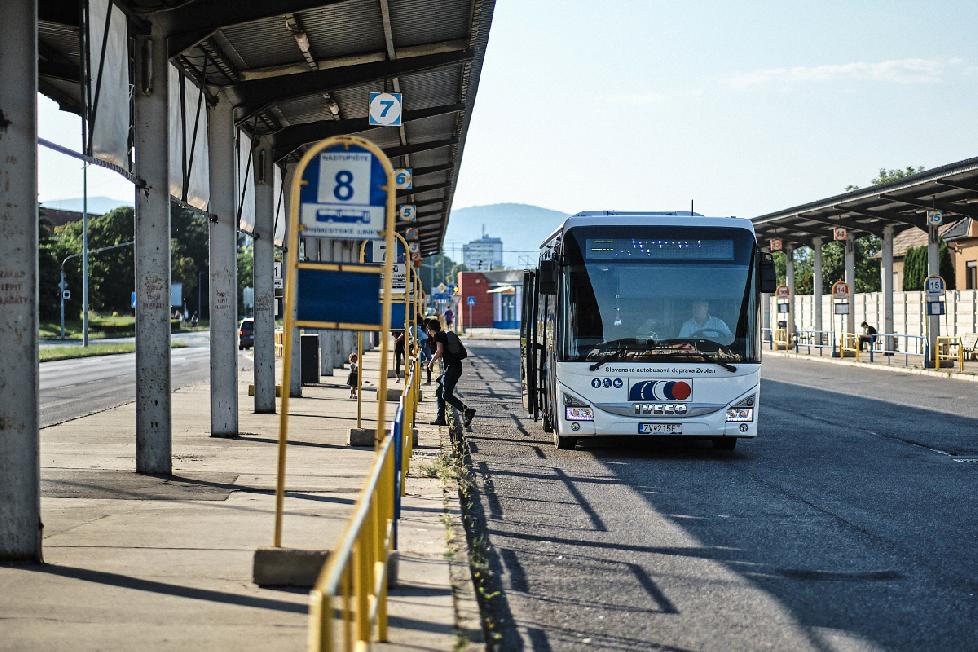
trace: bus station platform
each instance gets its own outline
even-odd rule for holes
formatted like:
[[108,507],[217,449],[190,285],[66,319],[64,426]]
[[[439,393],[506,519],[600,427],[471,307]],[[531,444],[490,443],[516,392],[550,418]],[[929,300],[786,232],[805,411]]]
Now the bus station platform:
[[868,351],[863,351],[857,359],[853,357],[833,357],[831,349],[809,346],[802,342],[798,343],[794,349],[771,349],[770,341],[765,341],[762,356],[770,355],[794,359],[808,360],[833,364],[856,366],[869,369],[943,378],[949,378],[966,381],[978,382],[978,360],[968,359],[963,360],[963,370],[956,361],[943,361],[941,369],[924,367],[924,356],[897,352],[889,356],[876,351],[871,358]]
[[[135,474],[135,407],[132,403],[42,429],[41,434],[43,565],[0,565],[0,649],[63,650],[139,649],[150,650],[301,650],[307,645],[308,591],[303,588],[260,588],[252,582],[254,550],[272,544],[279,415],[242,413],[237,438],[209,437],[209,386],[205,382],[173,392],[173,474],[165,477]],[[375,453],[372,449],[347,446],[349,427],[356,425],[356,401],[350,399],[341,368],[291,400],[283,546],[328,551],[340,537]],[[457,649],[456,609],[448,550],[457,500],[448,500],[441,479],[426,471],[439,452],[441,432],[426,424],[434,417],[434,394],[430,391],[419,409],[419,445],[415,450],[399,523],[398,584],[390,593],[389,643],[378,647],[424,650]],[[364,356],[364,377],[376,388],[380,354],[371,351]],[[364,427],[374,427],[376,393],[367,389],[363,403]],[[238,389],[240,405],[249,405],[247,374],[243,374]],[[397,403],[387,403],[387,419],[392,418]]]

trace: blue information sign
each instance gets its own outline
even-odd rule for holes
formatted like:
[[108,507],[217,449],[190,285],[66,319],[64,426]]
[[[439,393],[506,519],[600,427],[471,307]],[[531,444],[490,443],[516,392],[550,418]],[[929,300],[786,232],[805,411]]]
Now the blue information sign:
[[472,306],[476,304],[476,297],[474,296],[468,296],[466,301],[467,305]]
[[387,176],[382,162],[367,149],[354,144],[337,144],[324,149],[311,159],[302,174],[302,182],[299,192],[299,219],[304,237],[321,237],[339,239],[380,239],[385,226],[387,194],[386,190]]

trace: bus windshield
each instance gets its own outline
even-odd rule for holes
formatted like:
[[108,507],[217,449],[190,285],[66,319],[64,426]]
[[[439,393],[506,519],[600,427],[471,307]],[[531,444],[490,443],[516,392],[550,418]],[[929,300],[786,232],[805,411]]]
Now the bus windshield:
[[719,363],[758,362],[757,315],[754,270],[755,240],[749,231],[733,228],[681,227],[670,226],[626,227],[587,226],[569,230],[564,236],[560,310],[562,319],[560,357],[562,361],[714,362]]

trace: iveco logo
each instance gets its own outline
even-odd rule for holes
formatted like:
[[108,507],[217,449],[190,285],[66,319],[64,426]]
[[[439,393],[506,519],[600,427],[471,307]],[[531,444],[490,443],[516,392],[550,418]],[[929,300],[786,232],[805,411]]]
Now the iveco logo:
[[685,401],[691,397],[692,390],[690,381],[680,380],[649,380],[633,384],[629,391],[629,401],[652,400],[672,400]]

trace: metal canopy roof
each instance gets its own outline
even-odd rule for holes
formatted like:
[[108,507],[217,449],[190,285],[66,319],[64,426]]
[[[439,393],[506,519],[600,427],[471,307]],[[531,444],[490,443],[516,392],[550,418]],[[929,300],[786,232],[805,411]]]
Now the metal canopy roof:
[[927,231],[926,214],[927,209],[938,209],[951,219],[978,216],[978,158],[972,158],[906,177],[890,183],[864,188],[753,218],[758,238],[779,238],[790,244],[809,246],[814,237],[832,237],[832,227],[842,226],[856,233],[882,236],[884,227],[891,224],[896,232],[915,227]]
[[[238,125],[251,136],[271,136],[276,159],[285,162],[298,159],[309,144],[331,135],[359,134],[382,146],[396,167],[414,168],[414,190],[398,192],[398,203],[415,203],[422,254],[431,254],[441,249],[487,44],[495,0],[114,0],[129,17],[130,33],[146,33],[149,19],[165,26],[170,60],[212,95],[222,89],[235,105]],[[79,1],[75,0],[39,0],[39,83],[41,91],[69,111],[80,112]],[[368,127],[368,93],[379,89],[403,93],[403,127]]]

